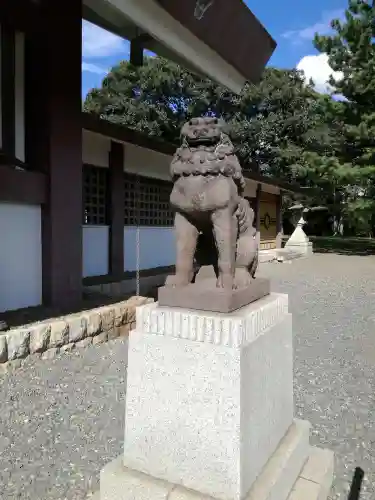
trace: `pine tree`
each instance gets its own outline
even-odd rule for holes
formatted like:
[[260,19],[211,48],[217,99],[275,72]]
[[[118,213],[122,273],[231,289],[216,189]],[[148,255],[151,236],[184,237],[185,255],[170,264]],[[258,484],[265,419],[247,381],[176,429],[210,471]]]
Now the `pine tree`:
[[350,0],[344,21],[334,20],[331,25],[334,32],[331,36],[315,36],[315,45],[318,50],[329,55],[329,64],[335,72],[339,72],[340,79],[331,78],[330,82],[336,94],[340,94],[344,99],[341,110],[343,121],[341,147],[337,152],[337,156],[340,162],[341,184],[346,186],[346,217],[350,226],[355,227],[364,234],[373,232],[375,224],[375,42],[375,2],[364,0]]

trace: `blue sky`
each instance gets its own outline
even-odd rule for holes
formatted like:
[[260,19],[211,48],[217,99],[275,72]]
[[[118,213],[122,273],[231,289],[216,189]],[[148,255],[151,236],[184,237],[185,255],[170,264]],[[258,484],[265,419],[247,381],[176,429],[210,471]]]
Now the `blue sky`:
[[[326,82],[331,72],[326,56],[317,53],[312,44],[312,39],[316,31],[322,34],[330,33],[329,23],[333,17],[342,17],[347,6],[347,0],[281,0],[270,0],[266,1],[252,0],[245,0],[247,4],[277,42],[278,46],[270,61],[270,65],[285,68],[297,67],[304,70],[308,78],[313,78],[317,89],[323,92],[327,90]],[[82,89],[83,98],[92,87],[100,86],[102,80],[108,70],[122,59],[127,59],[129,55],[129,43],[88,23],[84,22],[83,31]]]

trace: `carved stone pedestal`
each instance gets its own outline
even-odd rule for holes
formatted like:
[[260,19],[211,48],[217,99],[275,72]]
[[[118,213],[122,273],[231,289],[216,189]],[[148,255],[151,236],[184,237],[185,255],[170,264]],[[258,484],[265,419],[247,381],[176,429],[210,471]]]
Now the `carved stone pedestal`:
[[326,499],[332,479],[333,456],[330,452],[309,447],[309,422],[293,420],[293,369],[292,320],[286,295],[271,294],[235,312],[223,314],[160,306],[154,302],[137,308],[136,330],[130,333],[126,402],[124,454],[102,470],[100,482],[100,500],[319,500]]

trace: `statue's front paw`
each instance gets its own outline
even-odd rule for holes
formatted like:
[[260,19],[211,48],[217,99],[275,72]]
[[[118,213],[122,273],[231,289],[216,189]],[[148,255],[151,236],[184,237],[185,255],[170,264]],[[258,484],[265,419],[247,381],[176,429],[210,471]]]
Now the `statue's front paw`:
[[171,275],[167,277],[165,284],[167,286],[171,286],[178,287],[185,286],[191,283],[191,279],[188,278],[190,277],[185,275],[179,274],[175,274],[177,275]]
[[234,288],[238,289],[247,287],[248,286],[252,283],[253,279],[247,269],[243,268],[237,268],[235,272],[234,284]]
[[219,274],[216,285],[218,287],[216,288],[232,289],[233,287],[233,276],[229,274]]

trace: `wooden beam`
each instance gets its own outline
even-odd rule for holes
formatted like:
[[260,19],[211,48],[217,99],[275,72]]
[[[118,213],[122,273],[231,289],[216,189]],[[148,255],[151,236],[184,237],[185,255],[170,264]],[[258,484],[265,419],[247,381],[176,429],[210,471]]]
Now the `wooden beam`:
[[173,156],[178,146],[156,138],[150,137],[147,135],[120,125],[101,118],[96,115],[84,112],[82,114],[81,121],[83,129],[114,139],[118,141],[131,143],[140,147],[171,156]]
[[38,172],[32,172],[15,169],[13,165],[8,166],[4,165],[0,165],[0,202],[5,202],[22,203],[34,205],[40,205],[46,202],[47,196],[47,181],[46,176]]

